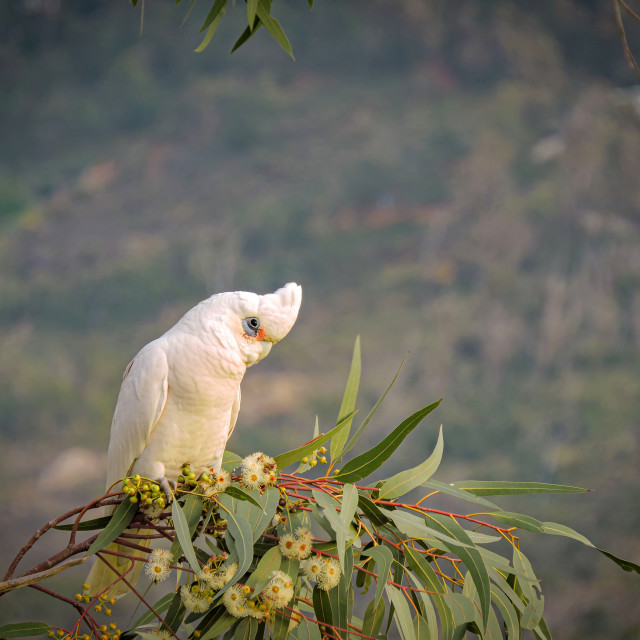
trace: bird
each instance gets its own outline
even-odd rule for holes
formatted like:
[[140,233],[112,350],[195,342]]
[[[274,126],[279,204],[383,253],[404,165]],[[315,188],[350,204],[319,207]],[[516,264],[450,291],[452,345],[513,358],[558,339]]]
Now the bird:
[[[107,458],[107,489],[112,490],[122,480],[135,474],[157,482],[168,497],[186,461],[196,475],[209,470],[220,472],[226,443],[235,427],[241,402],[240,385],[247,368],[264,359],[274,345],[288,334],[296,321],[302,300],[302,287],[292,281],[272,293],[261,295],[244,291],[218,293],[197,304],[163,335],[144,346],[126,367],[112,421]],[[123,581],[113,584],[118,575],[99,559],[94,564],[87,579],[90,595],[95,596],[105,593],[110,597],[118,597],[130,591]],[[137,561],[133,570],[126,574],[130,584],[135,581],[143,563]],[[110,561],[127,569],[131,561],[110,554]],[[117,544],[112,543],[112,550],[117,550]],[[129,554],[131,549],[119,549]]]

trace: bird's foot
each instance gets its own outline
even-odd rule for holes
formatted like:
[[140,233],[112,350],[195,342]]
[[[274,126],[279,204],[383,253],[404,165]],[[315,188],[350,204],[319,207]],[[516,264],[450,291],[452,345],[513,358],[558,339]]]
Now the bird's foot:
[[175,492],[177,488],[177,484],[175,480],[169,480],[164,477],[160,477],[156,481],[164,495],[165,501],[167,505],[173,501]]

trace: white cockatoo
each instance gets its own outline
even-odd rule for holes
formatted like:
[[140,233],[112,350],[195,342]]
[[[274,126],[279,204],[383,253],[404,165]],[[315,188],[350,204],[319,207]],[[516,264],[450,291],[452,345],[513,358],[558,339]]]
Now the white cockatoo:
[[[296,321],[301,302],[301,286],[289,283],[273,293],[262,295],[246,292],[232,292],[216,294],[196,305],[162,336],[146,345],[126,367],[112,422],[107,465],[107,488],[134,474],[157,481],[165,490],[176,481],[186,461],[196,476],[207,469],[220,470],[226,443],[235,426],[240,405],[240,385],[247,368],[266,357],[274,344],[286,336]],[[87,579],[91,595],[98,595],[117,577],[103,562],[96,561]],[[121,581],[108,593],[117,597],[128,591]],[[135,580],[143,563],[136,562],[136,571],[127,574],[128,581]],[[119,565],[116,556],[108,555],[109,562]],[[124,570],[130,562],[124,559]]]

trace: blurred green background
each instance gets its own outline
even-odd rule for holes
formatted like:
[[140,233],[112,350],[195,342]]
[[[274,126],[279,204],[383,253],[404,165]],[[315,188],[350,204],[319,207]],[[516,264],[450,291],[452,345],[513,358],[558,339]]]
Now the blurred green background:
[[[247,17],[242,2],[224,18],[208,50],[194,54],[207,3],[198,2],[184,27],[178,28],[189,3],[146,2],[144,33],[139,36],[139,11],[122,0],[10,0],[0,5],[0,394],[1,497],[0,564],[4,567],[31,533],[45,521],[100,494],[110,422],[123,369],[140,347],[163,332],[195,303],[217,291],[243,289],[265,293],[292,279],[304,285],[304,306],[292,334],[243,382],[243,405],[230,447],[245,455],[259,448],[275,454],[310,437],[316,412],[325,429],[335,420],[356,334],[362,334],[364,369],[360,408],[366,414],[409,350],[407,364],[360,449],[376,441],[410,413],[443,395],[445,402],[384,469],[384,475],[425,459],[443,422],[446,458],[437,478],[448,481],[471,478],[546,481],[589,487],[595,494],[501,502],[507,507],[568,524],[618,555],[640,561],[640,487],[640,90],[624,59],[610,3],[598,1],[317,0],[312,14],[303,0],[279,0],[273,8],[294,45],[295,64],[263,30],[231,57],[228,53]],[[525,543],[547,595],[545,616],[558,639],[639,637],[638,581],[599,554],[568,540],[526,537]],[[0,622],[54,617],[45,598],[25,590],[0,599]],[[84,571],[58,581],[74,594]]]

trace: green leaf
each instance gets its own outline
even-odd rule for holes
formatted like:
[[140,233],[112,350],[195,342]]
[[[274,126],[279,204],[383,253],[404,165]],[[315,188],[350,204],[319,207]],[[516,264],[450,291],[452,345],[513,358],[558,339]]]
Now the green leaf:
[[[189,538],[193,535],[202,515],[203,503],[202,497],[197,495],[191,494],[186,497],[182,512],[186,519],[189,532]],[[176,536],[170,549],[170,552],[174,558],[177,558],[184,553],[179,538]]]
[[[175,594],[171,592],[161,598],[153,605],[153,609],[158,613],[162,613],[167,610]],[[151,610],[147,610],[138,618],[131,628],[134,630],[157,619]]]
[[380,599],[377,604],[373,601],[370,602],[367,608],[364,618],[362,630],[363,634],[369,636],[378,636],[384,618],[385,610],[385,603],[384,599]]
[[34,636],[46,634],[50,630],[50,625],[42,622],[24,622],[20,623],[8,624],[0,627],[0,637],[6,638],[21,637]]
[[132,503],[127,497],[118,506],[116,510],[111,517],[109,522],[89,548],[86,554],[89,556],[99,551],[117,538],[127,527],[131,522],[138,508],[138,503]]
[[253,29],[254,22],[255,22],[257,6],[258,4],[258,0],[247,0],[247,12],[248,24],[249,28]]
[[207,32],[204,38],[198,47],[193,51],[198,53],[202,52],[209,44],[219,24],[221,19],[225,12],[224,8],[216,17],[211,23],[208,28]]
[[240,455],[230,451],[224,450],[223,457],[222,468],[230,472],[234,471],[237,468],[242,464],[243,459]]
[[432,479],[428,480],[422,486],[433,491],[437,491],[463,500],[468,502],[482,505],[490,508],[499,509],[498,505],[483,498],[457,488],[447,483]]
[[334,436],[338,432],[345,422],[351,419],[353,414],[349,414],[338,422],[335,427],[325,434],[293,450],[280,454],[274,458],[279,468],[282,469],[296,462],[300,461],[301,458],[306,456],[321,446]]
[[385,585],[385,589],[388,596],[394,607],[394,617],[403,640],[416,640],[416,637],[410,610],[406,597],[401,593],[400,589],[391,585]]
[[344,448],[348,438],[359,387],[361,372],[361,363],[360,336],[358,335],[355,341],[351,365],[339,413],[337,423],[341,422],[345,416],[351,415],[351,418],[343,422],[342,429],[337,432],[332,438],[330,446],[330,455],[332,460],[338,460]]
[[238,619],[227,612],[224,607],[217,607],[206,615],[198,626],[197,630],[202,632],[198,640],[215,640],[225,631],[235,623]]
[[500,512],[490,513],[491,518],[501,523],[509,526],[518,528],[536,533],[544,533],[543,523],[535,518],[529,516],[511,512],[504,512]]
[[373,602],[374,608],[382,596],[384,587],[388,578],[388,573],[392,563],[393,559],[392,553],[388,547],[381,545],[377,545],[364,551],[361,555],[371,557],[375,563],[378,576],[376,590]]
[[195,553],[191,538],[191,532],[186,518],[177,500],[174,500],[172,504],[172,516],[177,539],[189,564],[196,575],[200,573],[200,566]]
[[426,620],[429,629],[437,630],[437,618],[433,603],[429,596],[425,591],[425,586],[411,571],[407,570],[406,574],[409,579],[419,591],[419,593],[422,603],[422,615]]
[[378,498],[382,500],[389,500],[400,496],[419,486],[433,475],[439,466],[442,458],[443,446],[442,426],[441,425],[437,442],[434,450],[430,456],[421,464],[413,468],[401,472],[392,477],[385,482],[380,489]]
[[635,572],[640,574],[640,565],[630,561],[620,558],[609,552],[599,548],[597,550],[617,564],[624,570],[628,572]]
[[454,621],[457,626],[474,621],[477,610],[476,606],[472,600],[460,593],[447,593],[442,596],[453,615]]
[[332,615],[333,625],[346,629],[350,618],[349,612],[350,606],[350,599],[349,594],[351,587],[351,579],[353,571],[353,549],[350,547],[345,549],[344,558],[344,568],[342,572],[339,584],[328,592]]
[[466,480],[468,481],[459,481],[452,483],[454,487],[468,492],[478,496],[509,495],[550,494],[558,494],[581,493],[589,491],[579,487],[533,482],[486,481]]
[[514,547],[513,552],[513,565],[516,570],[528,577],[527,579],[517,578],[517,583],[521,589],[526,601],[526,606],[521,616],[520,623],[523,628],[532,629],[536,627],[543,615],[544,603],[544,598],[540,593],[540,588],[538,580],[529,561],[521,550]]
[[359,495],[359,506],[363,513],[375,526],[382,526],[390,521],[371,500],[362,494]]
[[595,547],[586,537],[569,527],[561,524],[550,522],[543,522],[542,524],[544,533],[548,534],[568,537],[579,541],[588,546]]
[[240,579],[249,568],[253,560],[253,534],[251,526],[247,519],[240,515],[232,512],[228,512],[226,517],[227,521],[227,533],[233,540],[238,558],[238,568],[233,578],[221,589],[214,595],[214,600],[217,598]]
[[406,419],[385,438],[370,450],[348,461],[336,477],[337,480],[344,482],[355,482],[367,476],[378,468],[389,458],[410,432],[414,430],[427,415],[437,408],[441,401],[441,399],[416,412]]
[[383,514],[393,521],[397,528],[403,533],[409,537],[422,539],[430,546],[442,548],[443,543],[447,548],[451,545],[473,547],[473,543],[470,539],[468,545],[449,535],[440,528],[435,528],[428,526],[424,518],[401,510],[390,511],[385,509],[380,508]]
[[396,381],[404,363],[406,360],[406,355],[399,368],[391,382],[388,386],[385,391],[375,404],[361,425],[357,430],[343,450],[340,456],[340,460],[351,450],[358,440],[371,420],[386,397],[391,388]]
[[[80,522],[77,528],[77,531],[84,531],[102,529],[108,524],[112,517],[113,516],[105,516],[94,519]],[[68,531],[72,531],[74,524],[72,523],[70,524],[63,524],[54,526],[53,529]]]
[[435,529],[441,531],[464,545],[454,544],[448,544],[452,551],[457,554],[460,559],[467,568],[470,574],[478,592],[482,620],[486,629],[490,604],[490,585],[488,573],[480,554],[473,544],[468,534],[453,517],[428,512],[425,516],[426,522]]
[[317,587],[313,589],[313,605],[316,618],[319,622],[329,625],[333,625],[333,620],[330,602],[328,593],[322,589]]
[[259,508],[263,513],[264,511],[262,505],[260,505],[258,501],[245,491],[237,487],[233,486],[230,486],[225,489],[224,493],[228,495],[237,500],[247,501]]
[[453,615],[442,594],[448,591],[446,587],[439,579],[437,575],[428,562],[424,559],[420,553],[407,545],[404,549],[407,562],[409,566],[426,589],[432,591],[431,596],[438,612],[442,631],[442,640],[451,640],[455,626]]
[[289,54],[291,58],[295,60],[290,43],[287,37],[278,21],[270,15],[270,8],[267,0],[259,0],[256,10],[257,15],[267,30],[281,46],[285,52]]
[[[337,512],[332,498],[322,491],[313,489],[312,494],[319,506],[322,507],[323,513],[326,517],[336,535],[336,542],[341,569],[344,573],[345,567],[344,563],[345,557],[345,551],[347,544],[347,538],[350,533],[349,526]],[[353,485],[344,485],[348,487]]]
[[257,595],[266,585],[270,579],[272,572],[279,570],[281,563],[281,556],[278,546],[273,546],[263,556],[258,564],[244,584],[254,590],[253,597]]
[[340,518],[346,526],[348,528],[352,521],[357,509],[359,497],[358,491],[354,485],[350,484],[344,484],[343,489]]
[[236,629],[233,638],[236,640],[254,640],[258,630],[259,623],[257,619],[253,618],[244,618],[240,623]]
[[[180,590],[170,595],[173,596],[164,619],[164,625],[173,633],[179,629],[186,614],[186,609],[182,601]],[[155,621],[155,616],[151,619]]]
[[241,35],[237,40],[233,46],[230,53],[233,53],[250,39],[258,30],[262,25],[261,21],[257,20],[252,29],[247,26]]
[[208,29],[215,20],[220,18],[223,13],[228,0],[215,0],[215,1],[211,9],[207,15],[201,27],[200,31],[201,33]]
[[521,635],[519,619],[515,609],[511,602],[504,593],[495,586],[491,584],[491,594],[492,600],[500,612],[506,628],[509,640],[519,640]]

